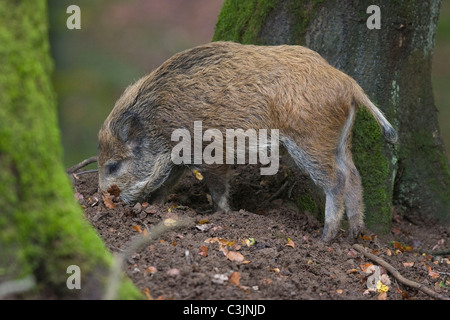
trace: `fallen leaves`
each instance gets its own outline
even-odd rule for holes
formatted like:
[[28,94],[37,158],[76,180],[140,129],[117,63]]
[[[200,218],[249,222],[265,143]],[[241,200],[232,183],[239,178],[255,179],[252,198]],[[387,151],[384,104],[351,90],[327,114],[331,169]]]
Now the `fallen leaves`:
[[396,241],[393,241],[393,247],[403,253],[403,252],[408,251],[412,251],[412,248],[410,246],[406,245],[404,245]]
[[172,218],[167,218],[163,220],[163,224],[167,227],[172,227],[176,225],[177,224],[177,220],[176,220]]
[[414,262],[404,262],[402,263],[405,268],[409,268],[414,266]]
[[235,271],[230,275],[230,276],[228,280],[229,282],[230,283],[236,286],[239,286],[239,283],[241,278],[241,274],[239,272]]
[[115,205],[114,201],[118,201],[120,196],[120,189],[116,186],[118,185],[111,185],[107,190],[107,192],[103,192],[102,194],[102,198],[105,206],[109,209],[113,209],[116,208],[116,203]]
[[146,268],[145,272],[150,273],[148,274],[153,274],[157,272],[158,271],[156,267],[152,266],[150,266]]
[[228,260],[235,262],[241,263],[248,263],[251,261],[245,260],[245,258],[242,254],[237,251],[241,249],[241,245],[237,244],[235,240],[231,241],[230,241],[226,239],[217,237],[212,237],[214,238],[208,238],[203,242],[211,244],[215,243],[219,243],[219,247],[218,250],[222,252]]
[[243,262],[245,258],[244,257],[241,253],[234,251],[228,251],[225,255],[230,261],[241,262]]
[[286,244],[285,245],[285,246],[289,246],[290,247],[295,248],[295,246],[294,242],[290,239],[288,237],[288,240]]
[[198,254],[202,256],[207,257],[208,253],[208,247],[204,246],[201,246],[199,251]]
[[433,279],[439,278],[440,276],[441,275],[437,272],[433,271],[429,265],[426,265],[427,268],[429,272],[428,275],[429,276]]
[[172,268],[168,270],[167,273],[168,275],[173,277],[178,275],[180,274],[180,270],[176,268]]
[[193,170],[192,172],[193,172],[196,178],[197,179],[201,181],[202,179],[203,181],[203,177],[201,173],[197,170]]
[[366,280],[367,289],[363,294],[369,294],[372,292],[378,293],[377,300],[387,300],[387,293],[389,289],[389,286],[391,283],[389,276],[387,274],[385,269],[377,265],[370,263],[366,263],[361,265],[360,266],[361,270],[365,273],[369,275]]
[[121,192],[117,185],[111,185],[107,190],[108,193],[113,196],[118,197],[119,197]]

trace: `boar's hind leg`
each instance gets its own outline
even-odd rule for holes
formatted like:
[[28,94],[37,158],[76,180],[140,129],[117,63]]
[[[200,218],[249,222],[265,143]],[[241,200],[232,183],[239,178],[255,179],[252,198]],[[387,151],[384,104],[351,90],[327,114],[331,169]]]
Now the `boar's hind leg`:
[[349,222],[348,237],[351,239],[356,239],[364,228],[363,216],[364,208],[362,193],[362,188],[361,179],[359,174],[351,158],[347,159],[347,173],[345,185],[345,200],[346,212]]
[[201,170],[206,184],[208,188],[216,211],[228,212],[230,209],[228,202],[229,188],[229,184],[230,166],[225,164],[220,165],[204,165]]
[[[333,239],[337,234],[344,209],[345,175],[335,162],[334,154],[321,154],[320,159],[313,158],[292,139],[284,135],[280,139],[298,167],[302,168],[307,171],[314,182],[324,190],[326,196],[325,223],[322,238],[322,240],[327,242]],[[324,162],[328,159],[328,163]]]
[[164,183],[159,189],[152,193],[149,200],[151,204],[156,204],[161,205],[165,203],[167,199],[169,193],[178,183],[184,175],[186,171],[186,168],[182,166],[174,166],[171,171],[169,176]]
[[330,183],[324,187],[324,191],[326,196],[325,213],[325,221],[323,233],[322,238],[323,241],[328,242],[335,238],[338,232],[343,212],[344,212],[344,202],[345,180],[343,175],[339,171],[337,174],[337,183]]

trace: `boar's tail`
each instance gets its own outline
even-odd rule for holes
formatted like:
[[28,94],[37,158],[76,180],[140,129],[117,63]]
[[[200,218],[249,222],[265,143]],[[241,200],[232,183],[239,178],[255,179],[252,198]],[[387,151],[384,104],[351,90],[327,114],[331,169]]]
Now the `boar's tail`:
[[397,142],[398,138],[397,132],[384,116],[384,115],[370,100],[359,85],[354,81],[353,87],[354,99],[357,104],[364,105],[368,110],[375,118],[379,125],[386,140],[394,144]]

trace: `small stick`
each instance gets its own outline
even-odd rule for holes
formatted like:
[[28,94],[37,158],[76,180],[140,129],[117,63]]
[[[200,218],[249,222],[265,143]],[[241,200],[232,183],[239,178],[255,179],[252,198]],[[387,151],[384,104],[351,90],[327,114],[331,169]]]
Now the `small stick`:
[[[76,174],[78,176],[85,174],[93,173],[98,172],[98,169],[92,169],[90,170],[89,170],[78,172]],[[76,173],[72,173],[74,174]]]
[[280,195],[282,191],[286,188],[289,182],[290,181],[286,181],[279,189],[278,191],[262,203],[264,204],[268,203]]
[[88,165],[89,164],[94,163],[92,162],[97,162],[98,158],[97,156],[93,156],[89,158],[88,158],[66,170],[66,173],[70,175],[71,174],[75,172],[75,171]]
[[432,255],[446,255],[450,254],[450,249],[442,249],[444,250],[428,251],[421,251],[424,253]]
[[121,250],[122,254],[115,254],[113,264],[111,268],[109,277],[103,297],[104,300],[112,300],[116,299],[117,292],[119,284],[122,267],[127,258],[134,252],[156,240],[163,234],[168,231],[177,228],[187,227],[192,225],[192,220],[189,218],[181,218],[172,225],[167,225],[161,222],[152,228],[150,233],[141,236],[137,236],[125,250]]
[[353,247],[355,249],[371,260],[384,267],[388,271],[400,282],[406,285],[422,291],[423,292],[436,299],[445,300],[450,300],[450,298],[444,296],[438,293],[437,293],[421,284],[405,278],[391,265],[379,257],[367,252],[362,246],[358,244],[354,244]]

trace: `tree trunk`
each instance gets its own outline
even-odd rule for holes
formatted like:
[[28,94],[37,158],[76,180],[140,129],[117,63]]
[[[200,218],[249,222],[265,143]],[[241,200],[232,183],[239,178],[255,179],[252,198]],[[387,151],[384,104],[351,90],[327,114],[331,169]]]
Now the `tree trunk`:
[[[26,277],[34,279],[35,285],[31,292],[24,293],[24,297],[35,298],[100,298],[113,260],[100,238],[84,218],[81,209],[74,199],[69,180],[62,166],[62,155],[57,120],[56,100],[51,81],[52,64],[49,49],[46,1],[21,1],[5,0],[0,3],[0,173],[0,284]],[[73,272],[67,268],[72,265],[80,267],[81,289],[69,289],[66,282]],[[129,280],[123,280],[119,294],[121,298],[135,298],[141,295]]]
[[[226,0],[219,16],[213,40],[224,40],[265,45],[288,44],[304,45],[318,52],[332,65],[353,77],[361,86],[399,132],[399,143],[394,147],[385,142],[374,119],[365,110],[358,110],[353,136],[354,161],[362,177],[366,211],[365,222],[373,231],[383,233],[390,230],[393,205],[400,205],[405,212],[418,213],[427,218],[438,218],[448,223],[450,219],[450,173],[439,131],[431,84],[431,63],[440,4],[439,0],[387,1],[357,0],[351,1],[311,0],[290,0],[240,1]],[[368,7],[378,2],[381,12],[381,29],[368,29],[366,22],[371,13],[366,13]]]

